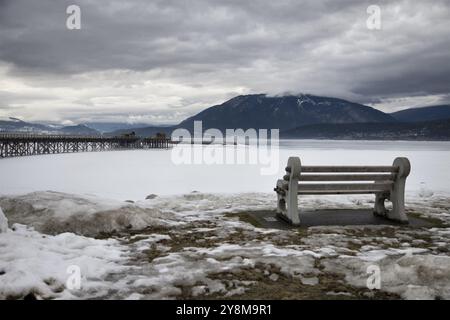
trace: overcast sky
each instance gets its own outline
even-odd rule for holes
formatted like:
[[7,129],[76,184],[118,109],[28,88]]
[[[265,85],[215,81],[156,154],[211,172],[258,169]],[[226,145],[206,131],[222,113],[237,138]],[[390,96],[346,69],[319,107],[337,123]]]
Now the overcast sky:
[[[257,93],[279,94],[300,92],[339,97],[370,105],[385,111],[394,111],[407,107],[447,103],[450,99],[450,0],[419,1],[300,0],[234,0],[228,1],[206,0],[134,0],[81,0],[66,1],[44,0],[0,0],[0,117],[14,116],[25,120],[70,123],[93,121],[120,121],[154,123],[175,123],[205,108],[240,94]],[[81,30],[68,30],[66,26],[66,7],[72,3],[81,7]],[[381,30],[367,29],[367,7],[374,4],[381,8]]]

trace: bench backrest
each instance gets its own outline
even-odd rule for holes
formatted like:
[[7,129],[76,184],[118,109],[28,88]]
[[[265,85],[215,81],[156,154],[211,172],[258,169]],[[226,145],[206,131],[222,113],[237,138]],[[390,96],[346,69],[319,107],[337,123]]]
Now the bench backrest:
[[302,166],[299,157],[290,157],[286,169],[286,174],[283,178],[287,184],[290,182],[298,182],[297,191],[298,194],[354,194],[377,193],[386,193],[391,191],[398,178],[405,178],[409,173],[410,169],[410,165],[407,158],[396,158],[392,166]]

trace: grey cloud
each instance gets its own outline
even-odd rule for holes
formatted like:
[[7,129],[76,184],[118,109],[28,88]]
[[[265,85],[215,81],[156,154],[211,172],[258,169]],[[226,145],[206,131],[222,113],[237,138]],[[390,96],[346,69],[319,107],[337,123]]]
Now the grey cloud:
[[[10,2],[0,17],[2,27],[0,53],[2,60],[14,63],[17,67],[49,72],[78,72],[116,68],[146,70],[159,67],[188,68],[192,65],[207,65],[211,68],[219,65],[231,67],[239,65],[250,65],[255,59],[288,58],[291,52],[299,53],[304,45],[327,36],[310,30],[307,23],[317,24],[318,20],[325,20],[324,12],[330,11],[335,15],[337,7],[334,0],[318,6],[315,1],[307,2],[289,1],[282,4],[271,1],[226,1],[219,5],[213,1],[137,1],[121,5],[121,2],[107,1],[98,2],[78,1],[82,11],[82,31],[70,31],[65,28],[65,7],[73,1],[61,1],[57,3],[48,0],[34,1],[15,0]],[[345,29],[345,23],[340,26],[332,26],[335,30],[323,29],[323,33],[334,32],[339,28]],[[351,2],[346,0],[339,9],[348,7]]]
[[[425,95],[444,95],[449,93],[450,73],[450,4],[444,0],[435,0],[432,5],[417,1],[377,1],[382,9],[382,30],[372,31],[365,29],[366,9],[373,1],[346,0],[338,1],[259,0],[255,1],[230,0],[221,2],[204,0],[190,1],[163,0],[105,1],[0,0],[0,61],[13,66],[9,71],[10,75],[43,86],[64,78],[83,73],[119,69],[137,73],[152,71],[157,73],[154,78],[187,85],[196,90],[212,85],[231,89],[223,96],[230,97],[237,92],[233,88],[244,88],[249,92],[264,92],[271,93],[307,91],[313,93],[339,96],[364,103],[377,103],[386,98]],[[82,11],[82,30],[68,31],[65,26],[67,5],[79,4]],[[168,117],[175,110],[188,114],[195,109],[183,110],[183,106],[194,105],[198,95],[179,99],[184,104],[170,107],[161,115]],[[95,106],[84,97],[75,103],[86,101],[95,116]],[[202,100],[206,106],[217,99],[211,96]],[[81,111],[72,113],[78,117],[83,116]],[[141,109],[129,112],[142,114]]]

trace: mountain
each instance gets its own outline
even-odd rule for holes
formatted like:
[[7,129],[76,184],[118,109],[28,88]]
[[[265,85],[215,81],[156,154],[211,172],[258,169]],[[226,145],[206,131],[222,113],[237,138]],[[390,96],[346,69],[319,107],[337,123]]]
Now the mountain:
[[433,106],[416,108],[412,108],[396,112],[389,114],[399,121],[407,122],[411,122],[430,121],[437,120],[450,119],[450,105],[436,105],[438,106]]
[[88,123],[80,125],[61,127],[40,124],[28,123],[16,118],[0,121],[0,131],[57,134],[90,135],[97,135],[109,129],[114,130],[103,134],[109,136],[118,135],[134,131],[138,136],[146,137],[153,136],[160,132],[170,136],[173,130],[179,128],[186,128],[192,132],[194,121],[202,121],[203,129],[216,128],[221,130],[241,128],[245,130],[250,128],[259,129],[280,129],[280,137],[285,138],[328,139],[349,139],[450,140],[450,105],[427,107],[410,109],[388,114],[367,106],[332,97],[323,97],[306,94],[271,97],[264,94],[254,94],[237,96],[221,104],[210,107],[174,126],[153,126],[134,124],[106,123]]
[[320,124],[304,126],[280,132],[280,138],[286,138],[309,139],[322,139],[351,140],[355,139],[378,140],[450,140],[450,119],[443,120],[408,123],[359,123],[337,124]]
[[315,96],[307,94],[273,97],[262,94],[237,96],[219,105],[213,106],[181,122],[177,127],[192,129],[194,121],[203,121],[203,128],[217,128],[221,130],[239,128],[245,129],[252,128],[258,129],[265,128],[278,128],[285,130],[301,126],[322,123],[352,123],[375,122],[396,122],[393,117],[371,107],[335,98]]
[[16,118],[10,118],[7,120],[0,120],[0,132],[19,133],[46,134],[55,134],[78,135],[99,135],[100,133],[96,130],[90,128],[84,125],[64,126],[55,126],[26,122]]

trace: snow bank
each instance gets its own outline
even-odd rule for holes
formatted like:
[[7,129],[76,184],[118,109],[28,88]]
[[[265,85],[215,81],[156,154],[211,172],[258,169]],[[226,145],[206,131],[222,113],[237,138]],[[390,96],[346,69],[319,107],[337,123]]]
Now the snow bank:
[[49,191],[44,192],[35,192],[25,195],[10,197],[0,197],[0,204],[8,215],[10,223],[19,223],[34,227],[37,231],[48,234],[58,234],[64,232],[71,232],[82,235],[96,236],[102,233],[134,229],[142,229],[148,226],[166,226],[171,225],[172,214],[162,212],[157,208],[147,208],[130,203],[114,200],[108,200],[91,196],[81,196]]
[[4,214],[1,208],[0,209],[0,233],[6,233],[8,229],[8,220]]
[[[54,236],[47,236],[37,232],[32,229],[20,224],[14,224],[7,233],[0,234],[0,299],[13,298],[21,298],[31,293],[40,298],[82,298],[105,297],[110,290],[114,289],[114,283],[107,280],[111,275],[124,272],[128,269],[123,266],[126,260],[124,253],[125,249],[115,240],[96,240],[69,233],[65,233]],[[76,287],[71,290],[65,286],[71,275],[69,267],[76,266],[81,272],[81,287],[79,291]]]
[[139,201],[135,203],[104,199],[92,196],[67,194],[59,192],[46,191],[44,192],[35,192],[18,196],[6,196],[0,197],[0,204],[8,214],[9,222],[23,224],[34,227],[37,231],[48,234],[57,234],[63,232],[71,232],[82,235],[93,236],[114,231],[133,230],[139,230],[151,226],[161,226],[168,227],[203,219],[214,214],[222,214],[226,212],[236,212],[248,210],[272,210],[275,204],[275,195],[259,194],[254,193],[244,194],[214,195],[215,194],[192,193],[181,195],[157,197],[153,199]]

